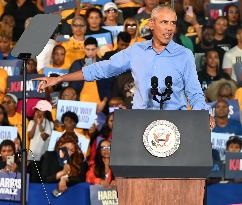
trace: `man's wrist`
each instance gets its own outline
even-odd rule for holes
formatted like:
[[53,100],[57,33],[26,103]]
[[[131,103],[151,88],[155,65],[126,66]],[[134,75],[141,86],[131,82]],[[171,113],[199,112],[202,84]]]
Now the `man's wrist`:
[[57,78],[57,82],[60,83],[64,82],[63,81],[63,76],[58,76]]

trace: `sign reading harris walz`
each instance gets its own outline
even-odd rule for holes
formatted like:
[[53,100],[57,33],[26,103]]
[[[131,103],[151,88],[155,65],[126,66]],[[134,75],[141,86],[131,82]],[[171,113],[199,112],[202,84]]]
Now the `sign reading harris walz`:
[[242,154],[241,152],[235,153],[227,152],[225,157],[226,161],[225,174],[225,178],[228,179],[242,179]]
[[[39,82],[40,81],[31,80],[38,77],[44,77],[44,75],[33,74],[29,74],[27,75],[26,88],[26,97],[29,98],[46,98],[45,93],[39,93],[37,90]],[[11,76],[9,77],[8,78],[8,84],[7,88],[8,92],[14,94],[18,99],[22,99],[23,83],[23,77],[21,76]]]
[[58,11],[63,10],[71,9],[76,7],[76,1],[74,0],[43,0],[44,8],[45,13],[50,13]]
[[4,69],[8,74],[8,76],[20,75],[20,71],[22,67],[22,60],[0,60],[0,68]]
[[[0,172],[0,200],[15,201],[20,201],[21,189],[21,174],[19,173],[6,173]],[[29,184],[29,175],[27,175],[27,190],[28,190]],[[27,192],[27,201],[28,199],[28,191]]]

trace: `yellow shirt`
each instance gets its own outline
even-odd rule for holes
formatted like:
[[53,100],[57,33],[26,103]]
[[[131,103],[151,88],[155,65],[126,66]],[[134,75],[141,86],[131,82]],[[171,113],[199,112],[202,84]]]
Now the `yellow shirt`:
[[0,68],[0,103],[2,103],[4,97],[6,92],[7,86],[7,81],[8,75],[7,71],[3,70],[5,69]]
[[85,54],[84,51],[84,41],[77,41],[72,37],[67,41],[62,43],[61,45],[66,49],[65,64],[68,65],[68,69],[74,61],[78,59],[84,58]]
[[242,88],[238,88],[236,91],[235,95],[235,99],[237,99],[239,103],[240,109],[242,112]]
[[[18,135],[19,133],[21,140],[22,138],[22,115],[20,113],[16,112],[14,116],[10,117],[8,117],[8,118],[10,125],[11,125],[15,127],[17,127],[18,131]],[[28,150],[29,144],[29,139],[26,133],[26,146]],[[26,131],[27,129],[28,123],[28,119],[26,117]]]
[[92,81],[94,82],[84,82],[84,85],[82,90],[80,94],[80,101],[89,102],[94,102],[98,104],[101,102],[100,97],[99,95],[96,81]]
[[129,43],[130,46],[134,44],[136,42],[142,42],[147,40],[141,37],[135,37],[137,38],[132,38],[130,44]]

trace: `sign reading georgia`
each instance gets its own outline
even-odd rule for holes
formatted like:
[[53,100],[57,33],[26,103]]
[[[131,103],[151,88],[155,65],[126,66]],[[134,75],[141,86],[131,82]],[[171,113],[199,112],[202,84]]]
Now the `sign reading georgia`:
[[144,145],[148,152],[154,156],[159,157],[166,157],[171,155],[179,148],[180,142],[180,133],[177,127],[172,123],[168,121],[164,120],[156,120],[158,121],[153,121],[146,129],[143,135],[143,141]]

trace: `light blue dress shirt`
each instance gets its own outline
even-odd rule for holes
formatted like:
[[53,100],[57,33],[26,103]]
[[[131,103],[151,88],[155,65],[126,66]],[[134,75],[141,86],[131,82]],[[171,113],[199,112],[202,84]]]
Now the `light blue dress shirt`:
[[154,76],[158,77],[158,88],[159,92],[164,92],[165,88],[165,79],[168,75],[172,77],[173,86],[172,84],[173,93],[170,100],[165,102],[163,108],[165,110],[187,110],[187,103],[186,96],[193,110],[200,110],[202,109],[209,110],[209,107],[206,103],[202,89],[198,80],[194,57],[191,51],[173,41],[170,42],[162,52],[158,53],[152,48],[152,39],[141,43],[136,43],[126,49],[119,52],[111,57],[110,60],[101,61],[83,68],[83,75],[85,80],[88,81],[98,80],[103,78],[107,78],[118,75],[131,69],[135,84],[135,89],[133,101],[133,109],[159,109],[160,104],[152,100],[152,96],[150,92],[151,84],[151,78]]

